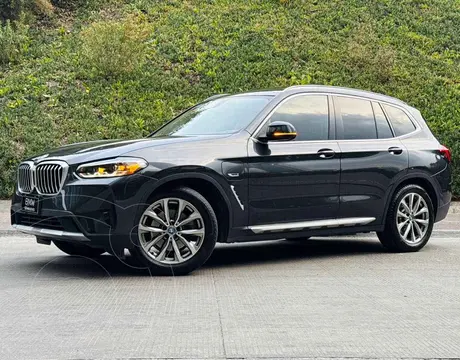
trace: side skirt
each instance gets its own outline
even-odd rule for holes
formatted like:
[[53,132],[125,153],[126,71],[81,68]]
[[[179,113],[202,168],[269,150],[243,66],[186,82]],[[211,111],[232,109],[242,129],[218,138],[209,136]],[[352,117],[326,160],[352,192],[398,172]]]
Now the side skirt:
[[383,231],[384,225],[379,224],[379,225],[349,226],[345,226],[334,228],[312,229],[308,230],[275,232],[271,232],[256,234],[246,228],[233,229],[229,235],[226,242],[229,243],[243,242],[264,241],[304,237],[330,237],[346,235],[351,235],[361,233],[366,233]]
[[276,232],[293,231],[297,231],[317,229],[330,228],[334,228],[346,226],[351,226],[366,225],[376,220],[374,217],[370,217],[360,218],[355,217],[355,218],[328,219],[324,220],[303,221],[299,222],[283,223],[262,225],[250,226],[247,228],[255,234],[259,234]]

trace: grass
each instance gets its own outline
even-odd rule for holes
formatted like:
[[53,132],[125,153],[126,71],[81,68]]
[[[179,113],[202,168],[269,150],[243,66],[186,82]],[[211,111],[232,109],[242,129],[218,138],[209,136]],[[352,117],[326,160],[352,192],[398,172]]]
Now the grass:
[[[52,14],[29,16],[27,46],[18,60],[0,64],[0,198],[12,194],[15,168],[22,158],[49,148],[73,142],[104,138],[130,138],[143,136],[186,107],[212,94],[223,92],[230,93],[255,89],[280,88],[295,84],[326,84],[360,88],[395,96],[420,109],[433,131],[443,143],[454,151],[454,159],[460,155],[460,3],[455,0],[350,0],[345,2],[337,0],[195,0],[75,1],[54,1]],[[460,196],[460,165],[455,161],[454,193]],[[106,51],[112,51],[110,58],[103,57]]]

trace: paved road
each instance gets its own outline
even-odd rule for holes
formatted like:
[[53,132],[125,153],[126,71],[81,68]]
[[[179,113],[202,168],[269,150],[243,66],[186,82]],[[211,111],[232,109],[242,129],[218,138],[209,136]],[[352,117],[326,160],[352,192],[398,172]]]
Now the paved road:
[[34,244],[34,238],[23,236],[0,236],[0,359],[180,358],[209,359],[327,358],[421,358],[460,357],[460,214],[450,216],[452,224],[450,231],[439,232],[422,252],[411,254],[390,254],[384,252],[375,237],[316,239],[304,242],[279,241],[267,243],[219,246],[206,266],[189,277],[151,277],[147,272],[124,266],[115,257],[104,256],[97,262],[88,259],[66,256],[54,247]]

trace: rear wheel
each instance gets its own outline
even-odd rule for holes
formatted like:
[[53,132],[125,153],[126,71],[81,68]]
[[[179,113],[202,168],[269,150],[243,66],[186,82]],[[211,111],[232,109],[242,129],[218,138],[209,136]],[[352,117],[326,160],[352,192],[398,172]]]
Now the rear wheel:
[[53,242],[58,249],[69,255],[79,256],[90,257],[90,258],[99,256],[105,252],[105,249],[93,248],[86,245],[68,242],[53,240]]
[[207,200],[198,192],[189,188],[183,187],[171,191],[159,194],[152,199],[152,204],[147,207],[138,220],[137,237],[137,246],[130,250],[131,254],[144,265],[150,268],[153,273],[161,275],[185,275],[200,267],[210,256],[215,246],[218,235],[218,223],[214,210]]
[[398,191],[390,205],[387,217],[384,231],[377,234],[384,247],[391,251],[398,252],[414,252],[423,248],[428,241],[431,235],[434,223],[434,209],[431,199],[425,190],[421,187],[417,185],[407,185]]

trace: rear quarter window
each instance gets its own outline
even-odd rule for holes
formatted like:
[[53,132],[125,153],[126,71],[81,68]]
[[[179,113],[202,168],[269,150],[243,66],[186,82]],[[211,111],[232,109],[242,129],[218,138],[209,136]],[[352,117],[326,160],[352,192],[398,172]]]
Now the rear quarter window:
[[413,123],[403,110],[386,104],[382,104],[383,107],[388,116],[394,130],[395,136],[400,136],[408,134],[412,132],[416,129],[415,125]]

